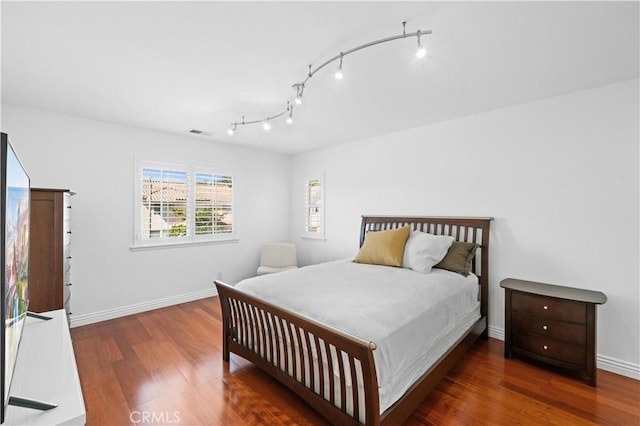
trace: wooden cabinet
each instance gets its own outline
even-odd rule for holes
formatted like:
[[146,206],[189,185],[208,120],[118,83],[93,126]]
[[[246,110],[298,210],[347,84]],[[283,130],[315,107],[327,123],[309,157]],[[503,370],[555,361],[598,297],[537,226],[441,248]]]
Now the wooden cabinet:
[[70,199],[74,193],[68,190],[32,188],[31,193],[30,263],[29,291],[30,295],[29,310],[35,312],[42,312],[65,308],[68,316],[71,312],[71,237],[71,208]]
[[558,286],[509,278],[499,283],[505,290],[505,357],[509,358],[515,353],[560,367],[584,372],[590,385],[596,386],[596,305],[605,303],[607,299],[603,293],[594,291]]

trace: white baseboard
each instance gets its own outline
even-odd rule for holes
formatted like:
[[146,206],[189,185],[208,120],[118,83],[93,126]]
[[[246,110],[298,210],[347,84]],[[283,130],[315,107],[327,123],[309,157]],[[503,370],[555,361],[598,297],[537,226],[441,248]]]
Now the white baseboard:
[[[597,368],[627,377],[637,380],[640,380],[640,364],[635,364],[614,358],[598,354],[596,357]],[[505,341],[504,340],[504,329],[490,325],[488,333],[490,337]]]
[[489,326],[488,329],[488,333],[489,337],[495,338],[504,341],[504,329],[493,326]]
[[87,314],[71,315],[70,327],[76,327],[130,315],[169,306],[201,299],[209,297],[216,296],[217,292],[215,288],[164,298],[103,311]]
[[640,365],[621,360],[614,358],[601,355],[597,355],[597,367],[604,370],[638,380],[640,380]]

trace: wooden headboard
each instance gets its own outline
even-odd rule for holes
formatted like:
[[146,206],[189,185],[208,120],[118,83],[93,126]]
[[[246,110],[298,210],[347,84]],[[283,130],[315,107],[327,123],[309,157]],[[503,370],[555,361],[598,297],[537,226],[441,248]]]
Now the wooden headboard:
[[436,235],[446,235],[454,237],[456,241],[472,242],[479,244],[472,270],[478,277],[481,288],[481,316],[487,315],[488,307],[488,274],[490,223],[494,218],[488,217],[415,217],[393,216],[362,216],[360,236],[360,246],[362,246],[367,232],[393,229],[409,225],[411,229]]

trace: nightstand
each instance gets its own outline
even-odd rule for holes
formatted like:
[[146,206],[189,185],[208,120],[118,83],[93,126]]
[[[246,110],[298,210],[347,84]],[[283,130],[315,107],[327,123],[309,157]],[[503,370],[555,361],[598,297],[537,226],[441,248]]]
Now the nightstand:
[[500,286],[505,289],[505,358],[510,358],[513,353],[560,367],[585,372],[589,385],[596,386],[596,304],[605,304],[607,297],[600,292],[508,278],[501,281]]

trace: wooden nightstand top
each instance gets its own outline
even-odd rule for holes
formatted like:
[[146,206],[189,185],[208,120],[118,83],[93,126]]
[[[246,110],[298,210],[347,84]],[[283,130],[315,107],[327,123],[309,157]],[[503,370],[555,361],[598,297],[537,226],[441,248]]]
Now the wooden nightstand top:
[[602,304],[606,303],[607,299],[606,295],[601,292],[561,286],[510,278],[506,278],[500,282],[500,286],[507,289],[529,293],[544,296],[596,304]]

